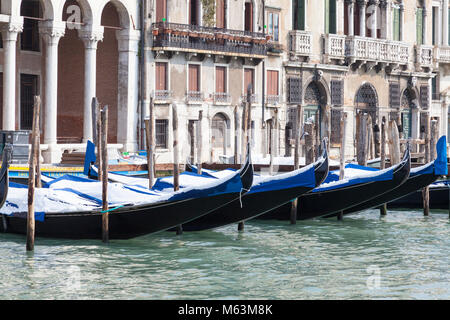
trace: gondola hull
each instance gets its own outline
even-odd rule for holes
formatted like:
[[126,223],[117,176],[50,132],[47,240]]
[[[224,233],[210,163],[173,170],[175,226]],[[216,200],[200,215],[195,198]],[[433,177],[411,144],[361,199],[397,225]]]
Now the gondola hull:
[[[297,220],[304,220],[322,217],[343,211],[349,208],[372,199],[386,192],[386,190],[391,190],[405,182],[409,175],[410,169],[410,159],[409,152],[407,157],[396,169],[393,173],[393,178],[389,180],[378,181],[374,181],[342,187],[336,189],[326,190],[305,194],[298,198],[297,215]],[[261,216],[262,219],[289,220],[291,205],[287,204]]]
[[[239,197],[240,193],[227,193],[215,196],[142,206],[125,207],[109,212],[109,239],[128,239],[165,230],[190,221],[208,213]],[[98,212],[75,212],[73,213],[46,213],[44,221],[36,221],[36,237],[75,239],[101,239],[102,233],[102,214]],[[26,234],[27,224],[25,217],[1,215],[0,232]]]
[[[241,198],[234,201],[220,208],[209,214],[194,220],[189,223],[183,224],[183,231],[200,231],[225,226],[231,224],[240,222],[255,218],[269,211],[273,210],[310,191],[314,188],[313,186],[308,187],[302,186],[286,188],[262,192],[248,193]],[[326,177],[328,173],[328,157],[325,150],[321,158],[314,166],[315,186],[320,185]]]
[[[413,177],[409,177],[405,182],[398,187],[377,197],[353,207],[344,210],[344,215],[353,213],[376,207],[377,207],[394,200],[400,198],[417,190],[423,188],[436,181],[440,177],[433,174],[426,174],[422,175],[418,175]],[[447,190],[447,198],[448,196],[448,188]],[[448,201],[447,206],[448,208]]]
[[[449,186],[443,186],[441,187],[435,187],[429,188],[429,203],[430,209],[441,209],[448,210],[450,207],[449,203],[450,193]],[[406,195],[402,197],[388,203],[386,207],[390,208],[420,209],[423,208],[423,203],[422,190],[417,190]]]

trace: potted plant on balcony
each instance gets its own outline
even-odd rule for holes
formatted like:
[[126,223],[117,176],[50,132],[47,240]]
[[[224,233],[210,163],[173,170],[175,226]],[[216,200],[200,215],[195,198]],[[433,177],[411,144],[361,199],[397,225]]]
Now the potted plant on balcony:
[[153,35],[156,36],[159,34],[159,30],[157,29],[153,29],[152,32]]

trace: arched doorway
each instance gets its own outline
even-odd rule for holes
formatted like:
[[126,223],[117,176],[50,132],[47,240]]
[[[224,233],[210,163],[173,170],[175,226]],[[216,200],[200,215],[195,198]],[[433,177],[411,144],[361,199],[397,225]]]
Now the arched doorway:
[[[65,35],[61,38],[58,48],[58,100],[57,129],[58,143],[81,143],[83,136],[84,108],[84,82],[85,48],[76,28],[66,28]],[[66,22],[71,14],[67,12],[67,8],[74,5],[79,6],[76,0],[68,0],[64,4],[62,20]],[[80,10],[81,18],[81,22],[84,22],[84,14]]]
[[321,91],[318,84],[314,81],[307,86],[304,97],[303,118],[303,123],[308,122],[318,123],[320,131],[320,127],[321,107],[323,101]]
[[214,150],[214,154],[220,154],[226,155],[227,153],[228,142],[229,122],[228,118],[222,113],[218,113],[212,118],[211,129],[211,144]]

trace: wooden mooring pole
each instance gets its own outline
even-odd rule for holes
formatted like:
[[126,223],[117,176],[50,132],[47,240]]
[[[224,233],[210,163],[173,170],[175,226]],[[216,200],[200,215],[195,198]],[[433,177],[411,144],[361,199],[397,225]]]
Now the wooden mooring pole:
[[144,120],[145,124],[145,128],[146,138],[148,171],[149,185],[149,189],[151,189],[153,185],[155,177],[154,172],[155,165],[154,160],[154,148],[155,144],[154,133],[154,127],[155,123],[154,118],[154,109],[153,96],[150,99],[149,115],[149,119]]
[[28,201],[27,224],[27,232],[26,251],[34,251],[35,235],[35,210],[34,206],[36,175],[37,152],[39,135],[39,120],[41,101],[39,96],[35,96],[34,99],[33,122],[32,126],[31,149],[29,164],[28,192]]
[[[203,112],[201,109],[199,112],[199,116],[197,124],[197,135],[196,133],[197,139],[197,174],[201,175],[202,173],[202,126]],[[212,150],[213,149],[213,145],[212,144],[211,149]]]
[[[431,162],[430,161],[431,157],[430,150],[430,115],[427,113],[425,116],[425,130],[424,134],[425,142],[425,163]],[[429,216],[429,188],[428,186],[422,189],[423,206],[423,210],[424,216]]]
[[[178,127],[178,123],[177,106],[174,104],[172,104],[172,117],[173,139],[173,159],[174,163],[173,167],[174,187],[174,191],[178,191],[179,189],[179,173],[180,175],[179,166],[179,160]],[[178,225],[176,229],[176,234],[180,236],[183,232],[182,225]]]
[[[385,169],[386,157],[386,120],[384,116],[382,119],[380,135],[380,170],[381,170]],[[387,204],[385,203],[379,207],[381,216],[385,216],[387,213]]]
[[236,105],[234,109],[234,122],[235,126],[234,135],[234,164],[236,164],[240,163],[239,152],[239,117],[238,106]]
[[[250,143],[249,132],[251,125],[251,107],[252,91],[253,89],[251,84],[249,84],[247,88],[247,101],[246,101],[243,113],[243,122],[242,126],[243,130],[242,159],[243,164],[246,160],[247,156],[250,151]],[[243,231],[244,229],[244,222],[239,222],[238,227],[238,231]]]
[[[343,112],[342,115],[340,122],[340,136],[341,140],[340,157],[340,171],[339,178],[340,180],[344,179],[345,173],[345,160],[346,138],[347,117],[347,113]],[[338,221],[339,220],[343,220],[343,211],[340,211],[337,216]]]
[[[297,105],[296,120],[294,128],[295,130],[294,135],[295,139],[294,158],[294,170],[300,169],[299,168],[299,153],[302,125],[301,127],[302,119],[302,109],[301,105]],[[298,198],[295,198],[292,202],[290,214],[290,224],[296,224],[297,220],[298,200]]]
[[104,243],[109,243],[109,230],[108,193],[108,154],[107,150],[108,140],[108,106],[105,106],[101,112],[101,149],[102,177],[102,227],[102,239]]
[[102,181],[103,170],[102,153],[102,126],[101,111],[100,106],[97,102],[96,107],[96,119],[97,139],[97,152],[98,172],[98,181]]

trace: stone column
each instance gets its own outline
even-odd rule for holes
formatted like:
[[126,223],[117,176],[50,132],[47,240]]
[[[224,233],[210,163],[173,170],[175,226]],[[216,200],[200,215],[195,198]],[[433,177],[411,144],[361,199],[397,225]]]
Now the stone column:
[[347,1],[348,5],[348,30],[349,36],[354,36],[354,9],[355,1],[353,0],[349,0]]
[[44,106],[44,144],[48,144],[48,149],[43,154],[45,163],[56,163],[60,161],[61,152],[57,147],[57,104],[58,82],[58,48],[59,40],[65,35],[65,22],[44,21],[39,23],[39,30],[42,35],[46,46],[45,67],[45,74],[44,85],[45,89]]
[[79,29],[79,37],[83,40],[85,47],[85,63],[84,86],[84,103],[83,126],[83,142],[90,140],[92,141],[93,136],[92,117],[92,98],[96,96],[96,76],[97,70],[96,66],[97,48],[98,42],[103,40],[104,28],[102,27],[96,27],[94,30],[91,25],[88,29]]
[[4,58],[3,67],[3,117],[2,130],[15,130],[16,85],[16,49],[18,34],[23,31],[23,21],[21,22],[13,23],[9,23],[1,27],[3,43]]
[[139,65],[138,56],[140,35],[139,31],[127,29],[117,31],[116,35],[118,40],[119,54],[119,73],[118,77],[119,81],[118,94],[118,118],[117,131],[118,143],[123,144],[123,151],[135,151],[137,148],[137,131],[138,85]]
[[366,35],[366,12],[367,0],[358,0],[359,7],[360,13],[359,11],[360,25],[360,36],[365,37]]
[[448,32],[449,16],[448,14],[449,0],[443,0],[442,17],[442,45],[444,46],[448,46],[449,42],[448,40],[449,36]]
[[377,0],[371,0],[369,4],[370,13],[371,15],[369,20],[370,22],[371,37],[373,38],[377,38],[378,11],[378,7],[379,1]]

